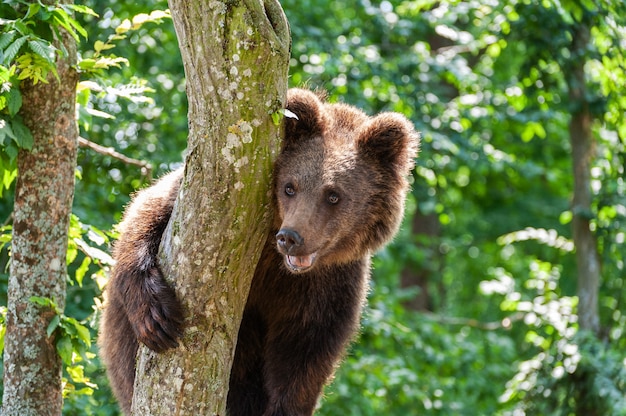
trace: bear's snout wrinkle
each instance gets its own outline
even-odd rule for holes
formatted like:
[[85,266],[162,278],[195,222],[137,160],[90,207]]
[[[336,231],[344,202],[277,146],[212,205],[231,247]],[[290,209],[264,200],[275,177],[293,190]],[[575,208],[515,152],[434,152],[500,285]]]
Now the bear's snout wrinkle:
[[292,229],[286,228],[282,228],[276,235],[277,243],[282,251],[287,254],[296,249],[304,244],[304,240],[302,236],[296,231]]

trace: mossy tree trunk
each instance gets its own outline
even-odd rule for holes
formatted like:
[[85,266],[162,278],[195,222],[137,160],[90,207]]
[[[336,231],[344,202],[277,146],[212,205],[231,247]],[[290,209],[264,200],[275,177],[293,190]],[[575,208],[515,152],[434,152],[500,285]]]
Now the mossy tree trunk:
[[267,234],[270,218],[269,193],[272,163],[278,150],[280,127],[273,119],[284,106],[290,46],[288,26],[280,5],[274,0],[255,0],[192,2],[185,0],[169,0],[186,74],[189,105],[189,135],[184,178],[175,209],[161,245],[161,262],[164,273],[173,284],[186,310],[186,332],[180,348],[163,354],[154,354],[145,347],[140,347],[133,403],[133,414],[176,415],[189,414],[224,415],[230,370],[240,321],[256,263]]
[[20,150],[17,161],[18,171],[13,214],[13,227],[5,341],[2,410],[2,415],[60,415],[62,407],[62,363],[56,351],[54,335],[48,338],[47,327],[55,313],[52,309],[39,306],[29,299],[34,296],[52,299],[62,310],[65,303],[66,258],[69,221],[73,199],[78,133],[75,118],[75,97],[78,75],[74,67],[76,60],[76,41],[61,29],[66,55],[58,57],[56,62],[59,80],[50,73],[47,83],[32,84],[24,82],[22,88],[23,103],[20,113],[26,126],[31,130],[34,140],[32,151]]

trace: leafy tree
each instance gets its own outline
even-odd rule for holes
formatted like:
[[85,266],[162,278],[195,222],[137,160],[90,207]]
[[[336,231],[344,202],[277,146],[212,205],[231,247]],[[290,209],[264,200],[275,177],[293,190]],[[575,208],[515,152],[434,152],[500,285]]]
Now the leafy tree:
[[[4,343],[3,415],[59,414],[62,406],[61,359],[55,349],[55,338],[51,336],[56,316],[51,304],[32,301],[37,298],[51,299],[62,309],[65,303],[65,260],[67,249],[67,238],[74,187],[74,170],[76,165],[77,131],[75,122],[76,52],[77,25],[70,15],[73,9],[71,4],[43,5],[37,2],[17,2],[2,6],[3,15],[12,17],[3,33],[3,73],[10,89],[4,93],[3,114],[1,134],[3,142],[9,139],[4,148],[3,162],[11,164],[16,152],[18,173],[13,214],[11,261]],[[27,44],[29,50],[18,55],[19,50]]]
[[[3,233],[1,245],[12,242],[11,275],[8,286],[8,308],[2,308],[1,331],[4,353],[3,414],[60,414],[63,396],[91,394],[96,386],[85,373],[85,365],[96,355],[89,351],[93,335],[84,324],[64,313],[66,294],[66,263],[79,262],[71,267],[74,279],[69,282],[82,287],[83,278],[92,264],[104,267],[111,265],[110,256],[86,243],[85,235],[91,243],[104,244],[108,237],[95,228],[83,225],[74,217],[70,217],[74,187],[78,141],[75,118],[76,110],[76,88],[79,71],[89,75],[126,60],[102,52],[113,47],[112,42],[123,39],[132,26],[120,30],[106,42],[96,42],[94,57],[77,60],[76,43],[87,32],[74,17],[74,13],[95,15],[88,7],[58,2],[46,4],[18,0],[4,3],[1,7],[4,18],[0,38],[2,62],[0,69],[3,85],[0,101],[1,139],[0,157],[4,188],[10,189],[18,167],[19,172],[12,215],[13,227],[3,227]],[[158,13],[144,16],[135,26],[164,16]],[[103,268],[92,275],[102,277]],[[77,260],[78,250],[83,253]],[[94,144],[82,139],[82,143]]]

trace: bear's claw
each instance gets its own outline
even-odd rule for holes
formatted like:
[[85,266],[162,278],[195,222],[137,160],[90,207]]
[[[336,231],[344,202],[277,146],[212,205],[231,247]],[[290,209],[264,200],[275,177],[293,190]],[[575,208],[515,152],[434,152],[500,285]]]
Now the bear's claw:
[[128,310],[128,316],[136,336],[139,341],[155,352],[161,352],[178,346],[178,340],[182,338],[184,318],[182,306],[178,300],[174,291],[165,281],[158,268],[154,267],[149,272],[147,277],[142,280],[144,287],[139,293],[143,293],[142,299],[137,299],[133,303],[136,310]]

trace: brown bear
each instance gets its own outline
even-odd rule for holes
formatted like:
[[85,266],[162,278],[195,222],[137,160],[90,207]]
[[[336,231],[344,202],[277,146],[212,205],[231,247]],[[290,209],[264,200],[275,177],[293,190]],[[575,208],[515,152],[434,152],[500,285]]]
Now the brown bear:
[[[404,115],[384,113],[371,117],[349,105],[327,103],[315,93],[300,89],[292,89],[288,92],[284,142],[274,167],[273,184],[274,220],[255,272],[242,320],[231,375],[226,411],[231,416],[311,415],[325,384],[331,377],[348,344],[357,330],[368,287],[371,255],[395,234],[401,221],[410,173],[417,153],[419,136]],[[166,283],[157,265],[157,253],[161,238],[170,216],[182,176],[181,170],[166,176],[151,188],[138,193],[126,213],[121,226],[121,236],[115,247],[116,265],[107,288],[108,297],[100,333],[101,352],[115,393],[125,413],[129,413],[132,398],[136,352],[140,341],[156,352],[175,347],[183,332],[183,312],[174,292]]]

